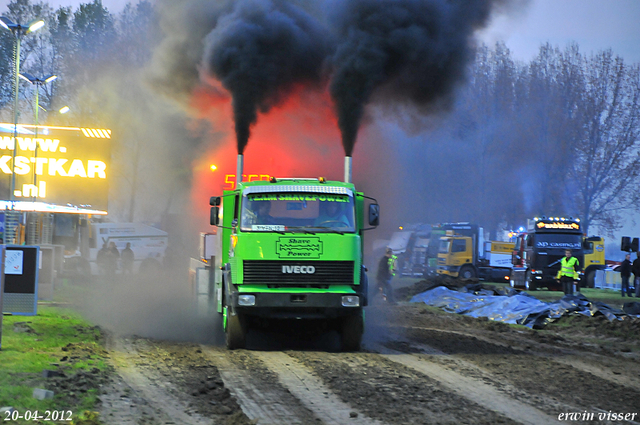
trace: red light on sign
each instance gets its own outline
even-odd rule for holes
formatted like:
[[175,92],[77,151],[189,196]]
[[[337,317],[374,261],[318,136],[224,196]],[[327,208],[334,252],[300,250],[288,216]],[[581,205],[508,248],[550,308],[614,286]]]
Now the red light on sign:
[[[266,174],[248,174],[250,175],[242,174],[242,181],[250,182],[253,181],[270,181],[270,175]],[[234,190],[236,185],[236,174],[225,174],[225,185],[222,190]]]

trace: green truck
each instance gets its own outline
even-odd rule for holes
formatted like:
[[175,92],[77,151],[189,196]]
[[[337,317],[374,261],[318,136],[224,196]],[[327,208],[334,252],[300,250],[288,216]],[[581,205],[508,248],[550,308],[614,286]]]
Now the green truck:
[[[211,291],[216,312],[222,315],[227,347],[233,349],[246,347],[247,330],[289,319],[298,319],[319,322],[329,330],[338,330],[343,351],[354,351],[360,348],[364,327],[364,309],[368,296],[368,282],[363,261],[363,232],[379,225],[379,207],[376,201],[356,191],[353,184],[345,182],[297,178],[280,179],[272,178],[268,181],[239,182],[233,191],[224,191],[222,197],[211,197],[211,225],[217,226],[216,232],[219,237],[219,250],[211,257],[212,266],[220,271],[213,274]],[[365,224],[365,206],[368,218]]]

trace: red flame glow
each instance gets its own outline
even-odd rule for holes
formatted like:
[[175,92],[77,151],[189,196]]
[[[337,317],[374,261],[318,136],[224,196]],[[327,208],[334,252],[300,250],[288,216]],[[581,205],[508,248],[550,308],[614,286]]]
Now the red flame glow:
[[[342,180],[344,157],[339,131],[329,95],[303,87],[299,87],[282,104],[259,116],[257,124],[252,127],[252,134],[244,153],[244,175],[266,175],[278,177],[325,177],[330,180]],[[210,196],[221,195],[223,190],[231,188],[235,179],[228,176],[235,175],[237,156],[230,97],[216,87],[209,89],[201,89],[194,94],[191,104],[201,118],[209,120],[215,132],[223,133],[222,139],[209,141],[204,153],[193,163],[194,177],[191,198],[196,211],[208,214],[207,202]],[[213,173],[210,168],[211,163],[218,167]]]

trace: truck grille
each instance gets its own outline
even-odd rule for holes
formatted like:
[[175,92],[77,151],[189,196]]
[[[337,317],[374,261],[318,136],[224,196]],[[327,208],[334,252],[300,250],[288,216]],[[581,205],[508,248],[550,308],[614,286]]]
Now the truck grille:
[[[345,284],[352,285],[354,282],[354,261],[280,261],[258,260],[243,261],[244,284],[262,284],[277,285],[281,284],[294,285],[312,285]],[[308,267],[302,270],[308,270],[309,265],[314,267],[314,273],[297,273],[291,272],[296,266]],[[284,269],[290,272],[283,272]]]

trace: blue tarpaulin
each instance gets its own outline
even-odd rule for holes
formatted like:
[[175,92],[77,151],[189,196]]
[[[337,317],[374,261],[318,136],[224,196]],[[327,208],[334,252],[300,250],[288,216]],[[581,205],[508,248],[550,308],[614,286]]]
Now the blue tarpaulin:
[[491,320],[512,324],[518,324],[533,328],[539,328],[567,314],[575,313],[590,316],[602,314],[610,320],[619,320],[627,314],[621,310],[610,307],[603,303],[590,301],[580,293],[573,295],[566,295],[560,300],[553,302],[544,302],[524,292],[512,292],[507,295],[494,295],[493,291],[482,289],[473,291],[467,288],[462,288],[465,292],[456,291],[440,286],[414,296],[410,302],[423,302],[428,305],[442,308],[448,312],[462,314],[474,317],[485,317]]

